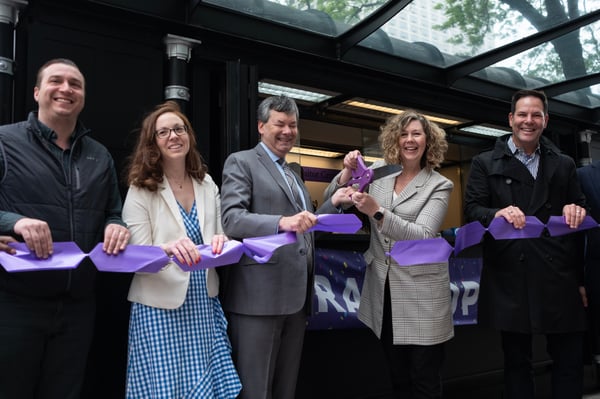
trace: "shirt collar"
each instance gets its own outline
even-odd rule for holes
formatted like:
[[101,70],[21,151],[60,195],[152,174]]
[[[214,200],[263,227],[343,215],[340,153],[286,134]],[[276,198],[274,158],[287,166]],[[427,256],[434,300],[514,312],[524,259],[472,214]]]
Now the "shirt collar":
[[[508,138],[507,144],[512,154],[522,153],[520,154],[526,155],[526,154],[522,148],[516,146],[516,144],[514,143],[512,135]],[[539,141],[535,150],[530,156],[535,154],[539,154],[540,152],[540,146]]]
[[261,141],[260,143],[273,162],[277,162],[279,158],[279,157],[272,152],[268,147],[268,146]]
[[[54,130],[49,127],[39,120],[37,117],[36,120],[41,136],[45,139],[54,143],[57,139],[57,135]],[[70,137],[70,143],[73,143],[76,137],[81,134],[79,127],[79,124],[77,124],[74,131]]]

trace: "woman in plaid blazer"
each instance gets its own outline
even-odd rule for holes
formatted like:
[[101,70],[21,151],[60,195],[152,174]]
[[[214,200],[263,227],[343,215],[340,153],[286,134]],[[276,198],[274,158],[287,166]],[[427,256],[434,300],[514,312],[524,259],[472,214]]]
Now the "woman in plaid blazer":
[[[447,262],[401,266],[388,254],[396,241],[427,239],[437,237],[446,212],[453,183],[433,169],[440,166],[448,146],[444,131],[417,112],[407,111],[392,117],[381,127],[380,139],[385,160],[374,163],[374,168],[387,164],[401,164],[402,172],[373,181],[365,193],[357,192],[352,195],[355,207],[370,219],[370,246],[364,256],[367,266],[359,310],[359,317],[380,339],[389,363],[395,398],[442,398],[441,371],[444,355],[443,344],[454,336],[448,266]],[[344,158],[344,168],[334,179],[325,192],[326,198],[338,187],[347,183],[360,155],[359,151],[352,151]]]

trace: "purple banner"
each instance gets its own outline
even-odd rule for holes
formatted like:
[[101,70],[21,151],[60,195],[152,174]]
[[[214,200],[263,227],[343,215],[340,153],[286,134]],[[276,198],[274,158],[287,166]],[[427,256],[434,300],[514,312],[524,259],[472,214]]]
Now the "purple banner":
[[477,324],[477,304],[482,263],[482,258],[451,258],[449,261],[449,270],[453,318],[455,325]]
[[[357,316],[366,265],[362,253],[353,251],[347,251],[317,248],[315,252],[315,294],[313,302],[313,314],[308,321],[308,329],[314,330],[360,328],[366,327],[358,320]],[[477,324],[477,303],[482,259],[476,258],[449,258],[449,265],[451,303],[455,325]]]
[[308,328],[317,330],[329,329],[361,328],[365,326],[356,317],[358,309],[366,264],[362,253],[353,251],[344,251],[319,248],[315,248],[315,280],[314,284],[315,292],[313,303],[313,314],[309,319]]
[[336,169],[331,169],[312,167],[302,167],[303,177],[305,181],[309,181],[322,182],[330,183],[335,176],[340,172]]

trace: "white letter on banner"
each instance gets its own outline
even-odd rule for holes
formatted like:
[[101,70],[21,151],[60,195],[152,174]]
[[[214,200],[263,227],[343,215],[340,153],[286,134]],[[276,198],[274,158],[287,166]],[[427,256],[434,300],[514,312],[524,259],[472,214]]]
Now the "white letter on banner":
[[454,314],[457,308],[458,300],[460,291],[458,286],[455,284],[451,282],[450,284],[451,292],[451,306],[452,314]]
[[462,315],[468,315],[468,307],[477,303],[479,286],[478,282],[470,281],[464,281],[463,284],[465,292],[462,298]]
[[360,301],[360,292],[358,288],[357,283],[355,278],[347,278],[346,282],[346,286],[343,293],[343,298],[346,304],[349,313],[356,312],[358,309]]
[[315,275],[315,293],[318,299],[318,312],[327,312],[328,310],[327,301],[331,302],[335,309],[339,312],[343,312],[345,311],[342,306],[338,304],[335,300],[335,294],[332,289],[328,279],[321,275]]

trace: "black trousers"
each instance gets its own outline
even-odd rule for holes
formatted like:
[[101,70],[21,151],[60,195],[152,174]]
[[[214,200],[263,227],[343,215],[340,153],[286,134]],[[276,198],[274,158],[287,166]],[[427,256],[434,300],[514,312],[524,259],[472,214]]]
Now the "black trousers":
[[37,399],[79,399],[84,376],[89,348],[93,333],[95,304],[93,298],[80,301],[69,299],[40,299],[24,297],[0,291],[0,398]]
[[[583,333],[564,333],[562,334],[546,334],[547,351],[553,361],[551,378],[552,384],[552,399],[581,399],[583,392]],[[535,399],[535,388],[532,364],[532,335],[502,331],[501,335],[504,354],[504,374],[506,394],[506,399]]]
[[393,397],[397,399],[438,399],[442,397],[442,387],[441,372],[445,356],[443,343],[434,345],[394,345],[393,340],[391,316],[391,301],[389,291],[389,286],[386,281],[386,290],[384,298],[384,305],[381,341],[384,353],[388,362],[394,395]]

